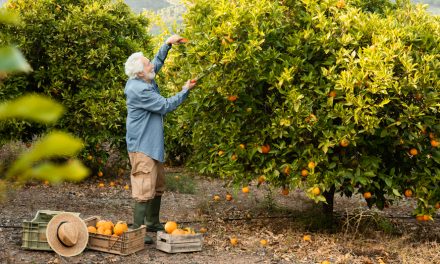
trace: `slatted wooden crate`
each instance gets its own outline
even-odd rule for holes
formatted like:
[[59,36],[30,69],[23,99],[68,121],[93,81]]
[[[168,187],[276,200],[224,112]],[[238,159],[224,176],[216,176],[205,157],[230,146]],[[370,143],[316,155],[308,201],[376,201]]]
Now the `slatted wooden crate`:
[[185,235],[171,235],[160,230],[157,234],[156,248],[162,251],[169,253],[193,252],[202,250],[203,242],[203,235],[199,233],[193,235],[189,234]]
[[[130,229],[118,237],[98,234],[89,233],[89,238],[87,248],[99,251],[111,253],[121,255],[128,255],[144,249],[145,247],[144,243],[144,239],[146,235],[146,226],[142,226],[136,229]],[[96,223],[102,219],[98,216],[94,216],[84,220],[87,226],[96,226]]]

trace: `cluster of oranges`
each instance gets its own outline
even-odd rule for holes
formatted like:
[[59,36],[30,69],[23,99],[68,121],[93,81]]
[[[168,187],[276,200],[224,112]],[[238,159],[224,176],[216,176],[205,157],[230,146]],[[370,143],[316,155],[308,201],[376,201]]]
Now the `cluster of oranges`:
[[105,235],[112,236],[119,236],[123,234],[124,232],[128,231],[128,225],[123,221],[118,221],[115,226],[112,221],[103,220],[99,220],[96,224],[96,226],[92,226],[92,225],[88,226],[88,231],[89,233]]
[[[195,235],[196,233],[194,229],[189,227],[182,228],[178,228],[178,224],[176,222],[172,221],[167,221],[164,227],[164,228],[167,233],[173,235]],[[200,231],[200,233],[205,233],[206,231],[206,229],[205,228],[201,228]]]

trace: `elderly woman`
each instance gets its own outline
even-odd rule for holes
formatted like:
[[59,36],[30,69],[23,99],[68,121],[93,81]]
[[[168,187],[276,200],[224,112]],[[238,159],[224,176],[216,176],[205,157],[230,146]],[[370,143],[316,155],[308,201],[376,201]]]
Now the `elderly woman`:
[[[159,220],[159,214],[162,195],[165,189],[164,166],[164,136],[163,115],[176,109],[187,97],[191,89],[196,85],[195,81],[188,80],[180,92],[168,99],[161,96],[159,88],[154,79],[156,74],[162,67],[169,51],[174,44],[179,44],[184,42],[180,36],[174,35],[169,37],[151,62],[140,52],[132,54],[125,63],[125,72],[129,78],[124,89],[128,114],[126,122],[126,138],[127,148],[132,169],[131,174],[132,196],[135,201],[133,217],[133,228],[137,228],[143,224],[147,225],[147,230],[155,232],[164,229]],[[146,236],[145,243],[153,243],[152,237]]]

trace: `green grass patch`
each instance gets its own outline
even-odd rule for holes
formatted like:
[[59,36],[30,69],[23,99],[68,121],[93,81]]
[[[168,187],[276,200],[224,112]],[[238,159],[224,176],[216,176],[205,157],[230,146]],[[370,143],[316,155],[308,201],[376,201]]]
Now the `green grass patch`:
[[187,194],[194,194],[195,192],[195,183],[194,178],[186,174],[182,173],[178,172],[180,173],[167,173],[165,177],[166,177],[166,185],[167,191],[182,193]]

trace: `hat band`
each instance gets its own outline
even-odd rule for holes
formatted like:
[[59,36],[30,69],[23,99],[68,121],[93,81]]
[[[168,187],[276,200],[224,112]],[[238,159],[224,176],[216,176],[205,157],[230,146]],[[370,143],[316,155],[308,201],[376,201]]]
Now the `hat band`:
[[63,246],[68,247],[73,247],[69,245],[66,245],[59,236],[59,229],[64,223],[68,223],[67,221],[64,221],[60,222],[60,223],[57,228],[57,232],[55,233],[57,233],[57,237],[59,241]]

